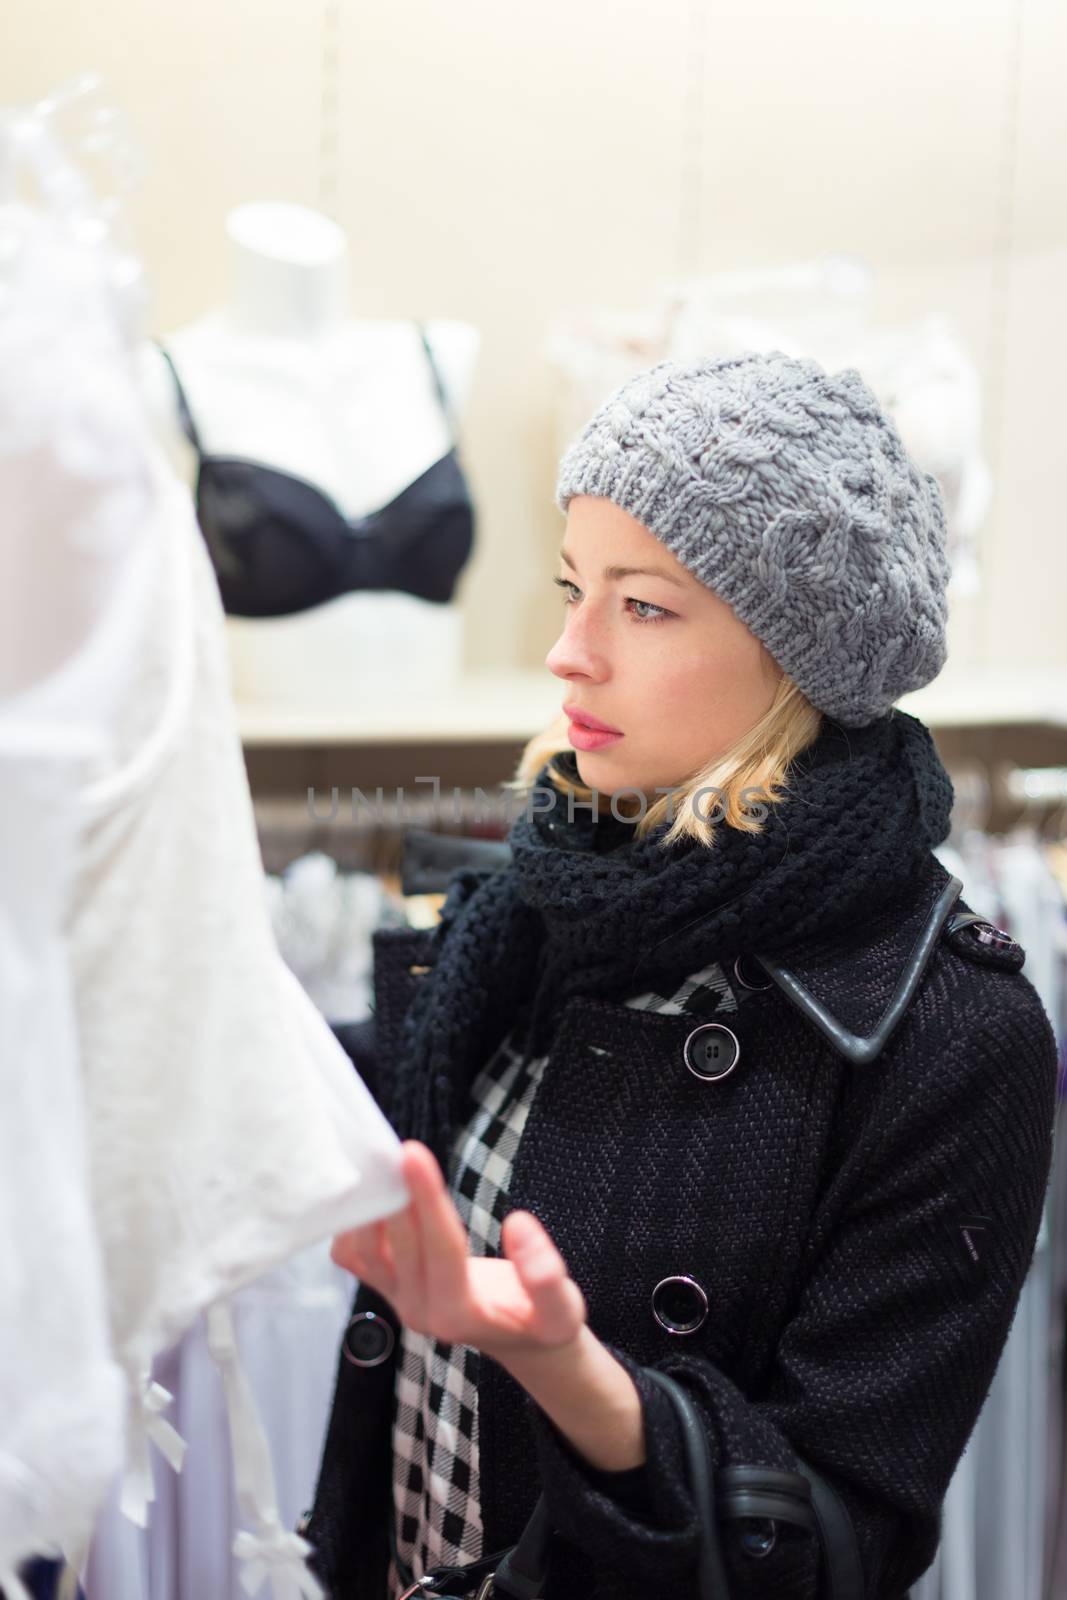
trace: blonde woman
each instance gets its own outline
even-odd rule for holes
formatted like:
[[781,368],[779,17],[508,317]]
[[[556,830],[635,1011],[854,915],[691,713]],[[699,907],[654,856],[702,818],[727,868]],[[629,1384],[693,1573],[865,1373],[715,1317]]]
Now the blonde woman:
[[1034,1248],[1050,1167],[1056,1071],[1055,1037],[1013,939],[974,916],[931,850],[947,836],[953,789],[926,728],[893,703],[938,674],[945,659],[946,528],[936,481],[916,468],[861,376],[776,352],[651,369],[612,394],[567,451],[560,469],[562,631],[546,662],[561,682],[561,721],[526,750],[514,784],[528,802],[510,829],[506,863],[457,871],[434,931],[385,930],[376,937],[376,1013],[357,1054],[405,1144],[412,1203],[401,1215],[336,1240],[334,1257],[358,1277],[313,1510],[303,1525],[334,1600],[479,1591],[540,1504],[548,1569],[521,1593],[617,1600],[696,1595],[702,1532],[677,1414],[654,1374],[673,1376],[693,1404],[714,1471],[728,1595],[796,1600],[832,1593],[900,1600],[935,1556],[941,1504],[997,1367]]

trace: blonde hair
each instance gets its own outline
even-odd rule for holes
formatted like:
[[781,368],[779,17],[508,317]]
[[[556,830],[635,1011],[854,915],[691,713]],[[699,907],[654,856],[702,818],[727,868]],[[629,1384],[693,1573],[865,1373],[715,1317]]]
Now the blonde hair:
[[[719,823],[750,833],[760,832],[767,815],[751,815],[751,808],[777,804],[788,797],[787,769],[792,760],[816,739],[822,724],[822,715],[788,676],[782,672],[773,701],[764,715],[726,751],[716,756],[667,794],[658,795],[636,822],[635,835],[640,839],[670,818],[671,824],[661,841],[664,848],[684,839],[694,839],[711,848]],[[553,762],[546,775],[557,792],[570,795],[569,805],[589,806],[595,791],[571,779],[554,765],[555,756],[573,751],[566,735],[568,718],[562,712],[555,722],[527,743],[518,761],[514,777],[501,786],[508,791],[530,790],[546,762]],[[698,805],[702,791],[713,790],[710,808],[722,811],[718,820],[711,820]],[[598,807],[602,813],[610,797],[598,795]],[[628,814],[621,801],[616,802],[616,816]],[[631,816],[640,809],[640,800],[627,810]]]

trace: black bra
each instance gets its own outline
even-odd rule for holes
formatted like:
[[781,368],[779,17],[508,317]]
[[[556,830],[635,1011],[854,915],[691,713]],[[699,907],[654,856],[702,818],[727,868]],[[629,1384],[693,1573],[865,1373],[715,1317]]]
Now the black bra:
[[170,354],[160,346],[173,376],[182,425],[198,456],[196,513],[216,572],[225,612],[236,616],[269,617],[302,612],[353,590],[400,590],[439,604],[449,601],[474,543],[473,504],[458,460],[446,393],[423,325],[418,327],[453,443],[450,449],[384,507],[350,522],[334,501],[308,481],[252,460],[203,452],[188,402]]

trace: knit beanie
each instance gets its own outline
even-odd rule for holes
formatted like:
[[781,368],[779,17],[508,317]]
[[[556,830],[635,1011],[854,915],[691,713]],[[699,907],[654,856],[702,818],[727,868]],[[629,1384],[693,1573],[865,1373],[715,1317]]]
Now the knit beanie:
[[730,605],[817,709],[844,726],[865,726],[889,711],[899,696],[929,683],[945,663],[948,565],[943,498],[935,477],[912,463],[893,423],[854,367],[829,374],[814,360],[771,350],[685,364],[667,360],[624,382],[599,408],[562,456],[555,501],[564,513],[572,496],[584,494],[609,498],[643,524],[698,578]]

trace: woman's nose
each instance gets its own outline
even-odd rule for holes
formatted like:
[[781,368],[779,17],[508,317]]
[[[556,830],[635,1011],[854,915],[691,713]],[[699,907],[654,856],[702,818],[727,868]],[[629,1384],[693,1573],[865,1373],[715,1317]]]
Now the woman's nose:
[[606,671],[606,662],[602,651],[597,648],[590,637],[589,628],[570,615],[560,636],[545,658],[549,670],[561,678],[567,679],[578,675],[599,681],[604,678]]

